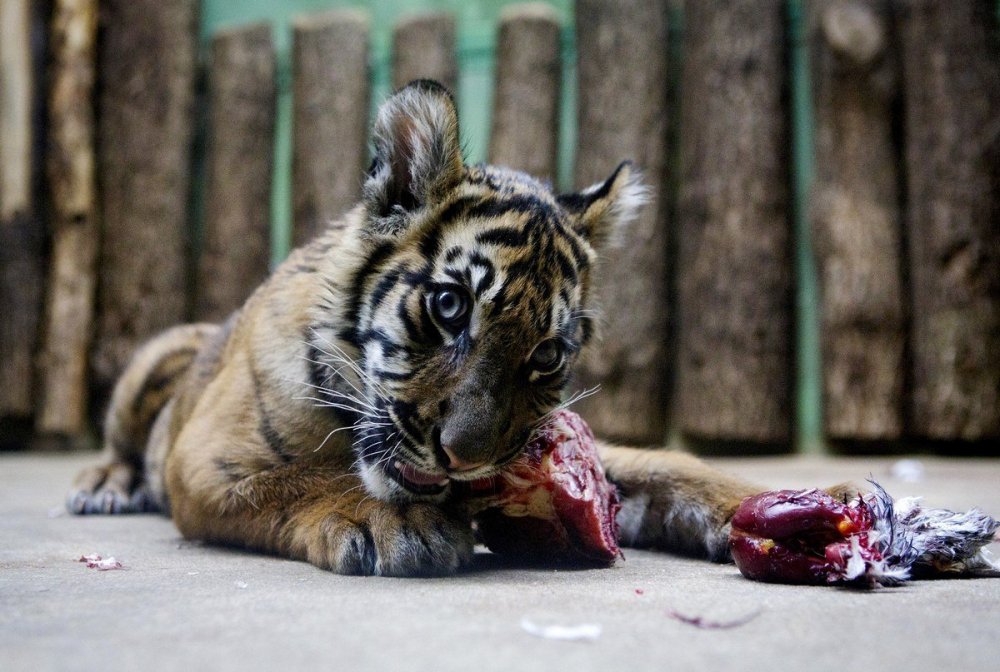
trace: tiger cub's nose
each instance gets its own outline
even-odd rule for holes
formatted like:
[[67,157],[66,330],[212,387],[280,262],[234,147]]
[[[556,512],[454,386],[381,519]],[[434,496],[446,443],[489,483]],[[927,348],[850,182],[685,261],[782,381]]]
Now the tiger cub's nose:
[[474,470],[487,464],[487,461],[467,461],[458,457],[449,445],[443,444],[440,446],[448,459],[447,469],[451,471],[457,471],[461,472]]

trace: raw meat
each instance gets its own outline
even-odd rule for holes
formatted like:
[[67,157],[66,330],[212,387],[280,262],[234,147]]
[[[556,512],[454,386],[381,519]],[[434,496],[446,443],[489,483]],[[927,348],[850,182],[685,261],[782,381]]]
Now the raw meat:
[[977,509],[962,513],[923,507],[918,497],[895,501],[876,483],[873,492],[846,504],[819,490],[784,490],[767,492],[745,499],[733,517],[730,546],[735,561],[743,576],[759,581],[816,584],[855,582],[871,586],[895,584],[907,580],[915,574],[966,574],[995,575],[998,568],[992,562],[986,549],[1000,523]]
[[494,552],[533,560],[611,564],[619,557],[617,515],[619,504],[616,488],[607,479],[598,456],[592,432],[579,415],[566,410],[557,412],[526,448],[525,454],[499,477],[472,482],[467,485],[467,502],[475,518],[481,539]]

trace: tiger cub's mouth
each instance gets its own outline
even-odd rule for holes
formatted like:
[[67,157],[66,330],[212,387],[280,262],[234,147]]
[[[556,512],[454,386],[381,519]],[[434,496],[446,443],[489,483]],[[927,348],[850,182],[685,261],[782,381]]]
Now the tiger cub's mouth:
[[446,489],[450,481],[446,472],[433,473],[420,470],[411,464],[400,459],[396,459],[386,464],[384,468],[387,474],[402,487],[417,494],[426,495],[440,494]]

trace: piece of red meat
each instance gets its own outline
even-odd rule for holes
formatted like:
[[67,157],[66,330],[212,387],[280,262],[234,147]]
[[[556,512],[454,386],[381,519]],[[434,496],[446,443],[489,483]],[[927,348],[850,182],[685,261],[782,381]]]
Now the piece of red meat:
[[620,555],[618,544],[619,529],[615,518],[620,506],[616,489],[607,479],[599,458],[592,432],[580,416],[567,410],[557,412],[525,449],[525,454],[500,476],[468,484],[467,502],[475,518],[482,541],[494,552],[539,561],[610,564]]
[[882,560],[879,550],[871,545],[869,535],[873,520],[867,507],[851,507],[816,489],[802,491],[784,490],[766,492],[747,498],[733,516],[730,546],[735,562],[745,577],[761,581],[793,583],[825,583],[837,580],[847,573],[847,566],[852,556],[851,538],[857,539],[857,552],[870,561]]
[[744,576],[758,581],[818,584],[854,582],[871,586],[896,584],[919,574],[949,574],[996,576],[1000,570],[991,560],[987,548],[1000,524],[997,520],[977,509],[961,512],[924,507],[919,498],[894,499],[873,480],[873,491],[849,503],[840,502],[821,490],[781,490],[762,493],[745,499],[732,518],[730,546],[734,560]]

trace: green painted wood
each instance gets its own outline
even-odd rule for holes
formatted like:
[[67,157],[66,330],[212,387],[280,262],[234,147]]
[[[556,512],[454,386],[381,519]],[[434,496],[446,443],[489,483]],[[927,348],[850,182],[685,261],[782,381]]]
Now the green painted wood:
[[[202,0],[201,33],[203,46],[218,28],[263,20],[272,21],[278,60],[278,96],[275,144],[275,164],[272,200],[272,263],[278,263],[288,252],[291,215],[290,184],[291,152],[290,17],[303,13],[341,7],[362,7],[372,15],[372,109],[390,92],[390,43],[393,23],[401,16],[420,11],[443,10],[453,12],[458,19],[459,99],[467,161],[482,161],[486,156],[493,89],[494,53],[497,19],[502,8],[516,0],[284,0],[278,3],[271,0]],[[796,445],[801,452],[823,451],[817,281],[806,211],[806,200],[812,177],[812,115],[807,50],[803,42],[802,0],[787,0],[792,49],[790,56],[794,170],[792,181],[794,205],[797,283],[796,298]],[[564,70],[558,184],[561,189],[571,189],[575,154],[577,82],[572,0],[549,0],[564,18],[563,43]],[[678,35],[672,44],[680,46],[683,35],[683,17],[676,11],[670,33]],[[680,47],[672,53],[679,58]]]
[[796,283],[795,296],[796,333],[795,412],[795,438],[797,452],[816,453],[825,451],[822,416],[822,366],[820,344],[819,288],[808,213],[808,199],[814,175],[814,122],[806,25],[802,0],[789,0],[788,13],[790,36],[790,78],[792,113],[793,171],[792,182]]
[[[486,160],[493,88],[494,53],[497,21],[500,11],[515,0],[394,0],[285,0],[281,3],[270,0],[202,0],[201,37],[204,46],[219,28],[263,20],[272,21],[278,60],[278,99],[276,125],[274,182],[272,197],[272,263],[277,264],[287,255],[290,240],[291,208],[290,187],[291,155],[290,18],[299,14],[341,7],[361,7],[372,15],[372,111],[390,92],[390,54],[392,26],[400,16],[423,11],[442,10],[454,13],[459,25],[458,52],[460,75],[457,96],[461,114],[462,134],[467,160],[474,162]],[[575,133],[575,55],[572,36],[572,0],[551,0],[564,20],[564,77],[559,184],[568,189],[572,168]]]

